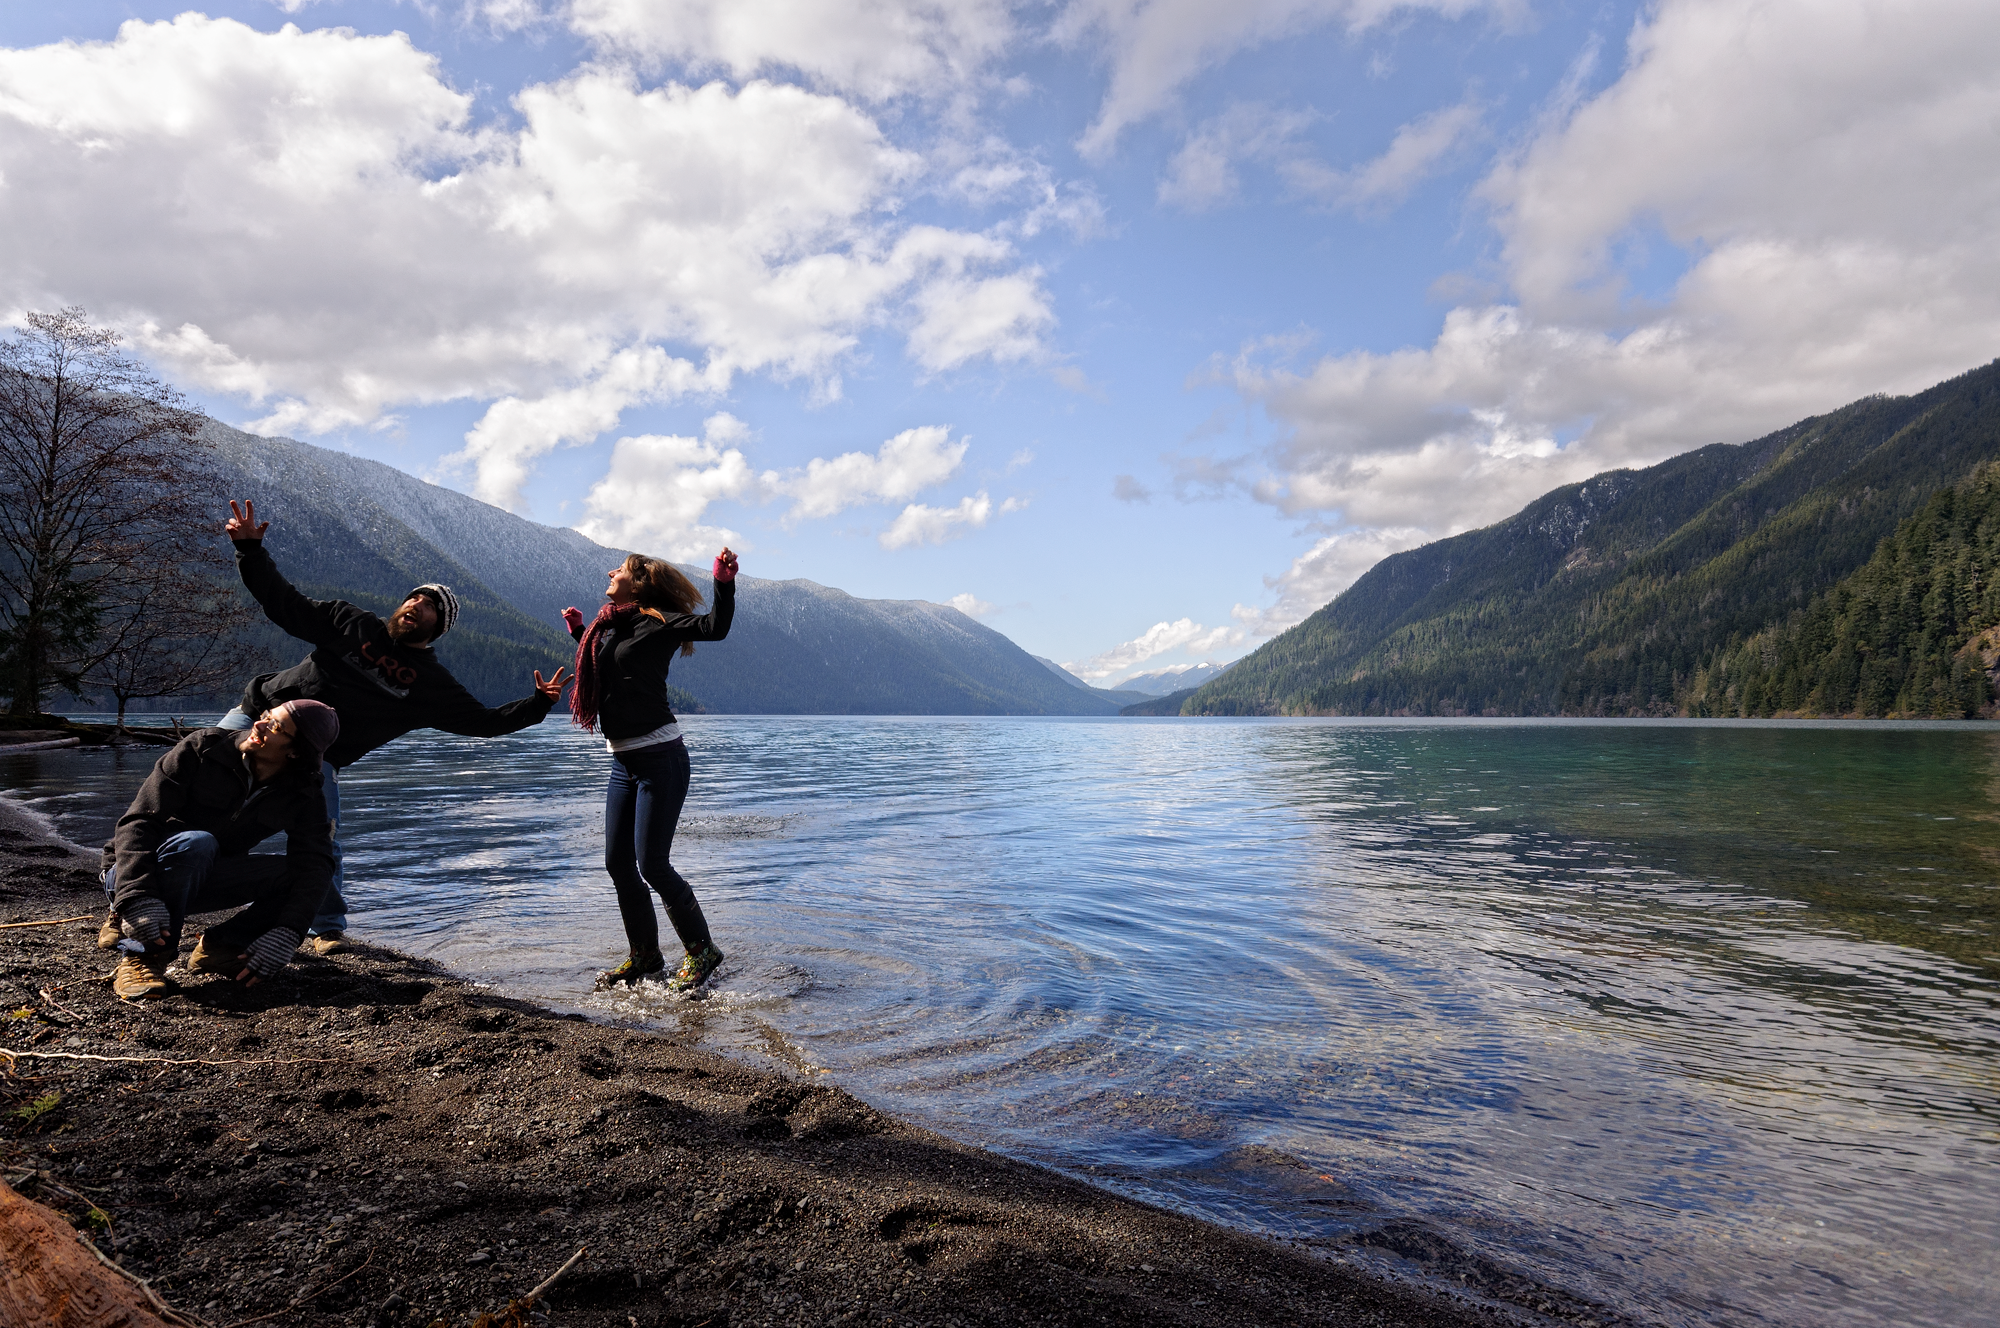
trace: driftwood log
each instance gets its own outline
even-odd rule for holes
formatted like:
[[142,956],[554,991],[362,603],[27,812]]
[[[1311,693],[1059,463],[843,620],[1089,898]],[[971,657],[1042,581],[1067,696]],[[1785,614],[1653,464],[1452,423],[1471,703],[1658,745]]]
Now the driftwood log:
[[107,1267],[94,1251],[85,1247],[70,1224],[51,1210],[21,1196],[0,1181],[0,1328],[172,1328],[148,1304],[143,1289]]

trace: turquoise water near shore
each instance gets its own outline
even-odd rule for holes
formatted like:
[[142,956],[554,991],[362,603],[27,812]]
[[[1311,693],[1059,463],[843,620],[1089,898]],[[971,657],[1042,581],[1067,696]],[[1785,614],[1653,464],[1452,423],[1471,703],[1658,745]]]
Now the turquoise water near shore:
[[[696,778],[676,853],[730,957],[709,1000],[590,994],[589,977],[623,952],[600,856],[601,746],[557,722],[499,741],[409,738],[351,768],[343,787],[355,930],[525,997],[666,1029],[803,1074],[825,1074],[871,1101],[956,1135],[1232,1224],[1315,1242],[1336,1256],[1558,1313],[1662,1323],[1974,1325],[2000,1297],[2000,732],[1972,725],[1502,721],[1181,721],[694,716],[685,722]],[[0,786],[83,842],[101,838],[156,754],[62,751],[0,755]]]

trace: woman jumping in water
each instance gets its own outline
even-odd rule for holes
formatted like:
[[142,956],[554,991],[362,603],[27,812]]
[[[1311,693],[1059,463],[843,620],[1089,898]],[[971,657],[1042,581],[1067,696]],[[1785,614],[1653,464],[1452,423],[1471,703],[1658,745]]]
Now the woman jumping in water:
[[605,604],[587,626],[579,609],[567,607],[561,615],[578,645],[571,709],[575,724],[603,734],[612,759],[605,809],[605,864],[613,881],[630,950],[629,958],[597,979],[599,990],[631,984],[665,969],[649,887],[660,894],[686,956],[666,984],[676,991],[701,985],[723,961],[692,889],[671,865],[668,855],[690,781],[690,759],[667,699],[666,678],[673,653],[693,654],[693,642],[725,639],[733,616],[737,557],[725,547],[713,564],[714,604],[709,614],[695,614],[703,599],[693,583],[670,564],[634,553],[610,572]]

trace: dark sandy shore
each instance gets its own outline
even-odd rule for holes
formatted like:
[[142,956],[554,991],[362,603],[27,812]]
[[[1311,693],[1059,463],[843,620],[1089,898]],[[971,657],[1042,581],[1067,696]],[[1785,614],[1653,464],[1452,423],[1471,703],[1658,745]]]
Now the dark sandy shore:
[[755,1071],[663,1036],[607,1027],[480,991],[414,959],[367,945],[329,959],[303,958],[281,981],[249,992],[222,978],[187,978],[179,996],[138,1007],[115,1000],[105,979],[113,960],[93,946],[102,904],[91,860],[47,841],[17,816],[0,822],[0,923],[85,915],[86,920],[0,930],[0,1048],[72,1058],[20,1057],[0,1086],[0,1163],[15,1190],[63,1213],[177,1310],[208,1324],[464,1325],[524,1294],[581,1249],[587,1251],[535,1309],[535,1323],[690,1328],[794,1324],[1503,1324],[1526,1318],[1368,1278],[1307,1251],[1204,1224],[954,1142],[880,1114],[838,1089]]

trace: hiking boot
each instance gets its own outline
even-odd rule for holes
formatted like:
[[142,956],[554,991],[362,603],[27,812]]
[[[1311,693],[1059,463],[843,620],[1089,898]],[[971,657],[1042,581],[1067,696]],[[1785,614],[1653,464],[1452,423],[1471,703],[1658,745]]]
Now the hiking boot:
[[309,938],[307,945],[314,954],[322,957],[342,952],[348,948],[344,939],[344,932],[332,931],[318,934]]
[[234,978],[247,967],[247,961],[242,951],[225,943],[210,943],[205,934],[197,943],[186,964],[189,972],[217,974]]
[[599,975],[594,987],[597,991],[609,990],[622,985],[635,985],[645,977],[665,972],[664,956],[657,951],[642,955],[633,955],[614,968]]
[[120,920],[115,910],[109,911],[97,934],[97,948],[108,951],[117,949],[119,943],[123,938]]
[[667,986],[673,991],[689,991],[703,984],[723,961],[725,957],[712,942],[707,942],[698,950],[688,952],[677,972],[667,980]]
[[158,955],[127,955],[119,964],[113,975],[113,991],[119,998],[128,1001],[138,1001],[163,996],[170,993],[174,986],[166,976],[166,968],[172,954],[164,951]]

